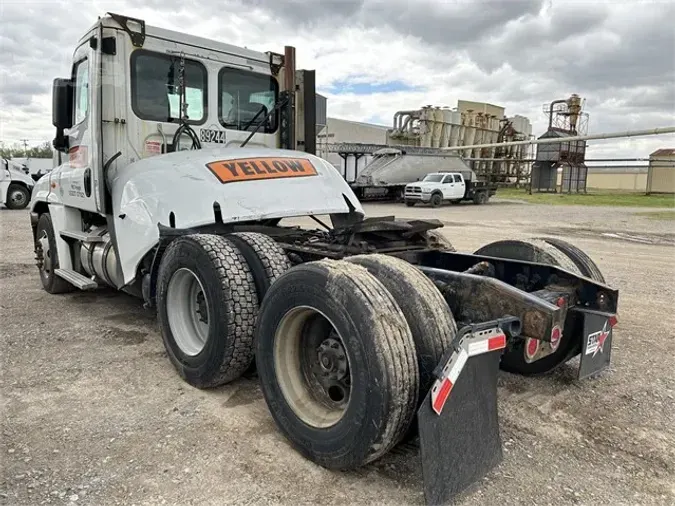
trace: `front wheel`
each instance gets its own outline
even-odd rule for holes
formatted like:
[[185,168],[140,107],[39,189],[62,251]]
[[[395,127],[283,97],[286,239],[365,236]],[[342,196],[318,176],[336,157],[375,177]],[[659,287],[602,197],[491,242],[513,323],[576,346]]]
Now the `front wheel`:
[[407,200],[406,199],[405,204],[408,207],[414,207],[415,205],[415,201]]
[[5,204],[9,209],[17,210],[26,208],[29,204],[31,195],[28,189],[20,184],[13,183],[8,186],[7,197]]
[[35,249],[37,265],[39,270],[41,280],[44,290],[51,294],[66,293],[74,290],[75,287],[55,274],[55,270],[59,268],[59,261],[54,230],[50,214],[45,212],[39,218],[36,230],[35,239]]
[[436,208],[441,206],[443,201],[442,195],[440,193],[436,193],[431,196],[431,198],[430,203],[432,207]]

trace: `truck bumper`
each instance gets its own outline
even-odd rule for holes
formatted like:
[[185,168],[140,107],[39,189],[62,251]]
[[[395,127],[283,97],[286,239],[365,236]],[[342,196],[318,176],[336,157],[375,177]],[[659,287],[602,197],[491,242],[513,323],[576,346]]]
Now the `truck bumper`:
[[431,194],[404,194],[404,198],[406,201],[419,202],[427,203],[430,202],[431,196]]

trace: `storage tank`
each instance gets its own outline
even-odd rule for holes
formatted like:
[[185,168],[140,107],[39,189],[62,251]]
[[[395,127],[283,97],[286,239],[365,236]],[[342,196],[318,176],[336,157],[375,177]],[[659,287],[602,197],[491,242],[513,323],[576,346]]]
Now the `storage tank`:
[[432,111],[433,126],[431,143],[431,147],[440,147],[443,125],[444,118],[443,117],[443,111],[440,107],[435,107]]
[[345,168],[344,175],[346,182],[353,183],[356,179],[357,162],[356,156],[352,155],[348,155],[344,160],[345,164]]
[[433,130],[433,108],[430,106],[426,106],[422,108],[420,116],[420,147],[431,147],[432,136]]
[[441,134],[440,147],[445,147],[449,146],[449,141],[452,131],[453,126],[452,123],[452,112],[449,108],[445,107],[441,110],[442,116],[442,130]]
[[456,110],[452,110],[450,113],[450,122],[451,126],[449,142],[448,146],[458,146],[462,138],[464,129],[462,125],[462,117],[461,113]]

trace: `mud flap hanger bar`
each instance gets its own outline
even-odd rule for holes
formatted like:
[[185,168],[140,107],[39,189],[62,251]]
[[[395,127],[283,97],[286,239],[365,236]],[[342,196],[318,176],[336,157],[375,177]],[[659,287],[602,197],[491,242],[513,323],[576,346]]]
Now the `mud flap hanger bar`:
[[507,340],[518,337],[521,329],[521,323],[518,318],[509,316],[501,319],[463,327],[434,371],[436,380],[417,412],[425,496],[427,504],[444,504],[481,478],[501,461],[503,456],[499,428],[497,405],[497,378],[501,356]]
[[463,327],[457,334],[453,341],[452,348],[446,351],[433,373],[436,380],[431,391],[432,409],[439,415],[458,377],[469,358],[478,355],[494,351],[502,350],[506,347],[507,339],[511,339],[520,335],[521,327],[520,319],[509,316],[498,320],[479,324],[474,324]]

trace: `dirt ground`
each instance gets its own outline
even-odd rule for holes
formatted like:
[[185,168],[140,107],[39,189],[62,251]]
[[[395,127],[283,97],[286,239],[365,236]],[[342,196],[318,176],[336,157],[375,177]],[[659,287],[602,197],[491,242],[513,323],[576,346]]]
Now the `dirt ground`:
[[[0,209],[0,304],[2,440],[0,446],[0,502],[10,505],[45,504],[139,505],[170,504],[423,504],[419,456],[414,448],[403,448],[358,472],[328,472],[297,455],[277,431],[254,379],[244,379],[212,391],[195,390],[178,378],[166,356],[153,314],[131,297],[110,291],[52,296],[42,290],[33,258],[28,212]],[[592,255],[611,284],[620,290],[619,326],[615,332],[611,368],[595,380],[576,381],[573,363],[544,378],[524,378],[506,374],[500,375],[499,404],[505,461],[456,502],[463,505],[498,504],[672,505],[675,501],[675,270],[675,224],[634,214],[645,209],[572,207],[552,207],[494,201],[485,206],[462,205],[437,210],[386,204],[366,205],[369,214],[441,218],[447,225],[444,231],[459,251],[471,251],[492,240],[548,234],[568,239]]]

